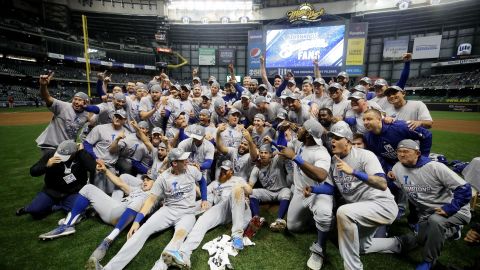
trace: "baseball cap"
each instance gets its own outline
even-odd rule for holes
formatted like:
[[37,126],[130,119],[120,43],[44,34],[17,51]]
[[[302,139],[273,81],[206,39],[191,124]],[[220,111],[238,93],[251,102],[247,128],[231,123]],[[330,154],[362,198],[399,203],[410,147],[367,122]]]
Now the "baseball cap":
[[185,134],[190,137],[198,140],[202,140],[204,138],[205,134],[205,129],[203,126],[197,125],[192,125],[188,131],[185,131]]
[[384,79],[378,79],[374,82],[374,86],[388,86],[388,84],[386,80]]
[[338,83],[334,83],[328,87],[328,91],[331,91],[331,89],[335,89],[335,91],[338,89],[342,89],[342,86]]
[[295,100],[299,100],[301,99],[301,95],[299,93],[295,93],[291,92],[286,98],[294,99]]
[[221,98],[217,98],[219,99],[215,99],[214,104],[214,108],[219,108],[225,106],[225,101]]
[[220,88],[220,84],[216,81],[212,81],[214,82],[210,85],[213,87],[214,86],[218,88]]
[[152,172],[151,172],[147,174],[143,174],[142,176],[142,180],[144,180],[146,178],[150,180],[155,180],[154,176]]
[[270,144],[262,144],[259,148],[259,152],[265,151],[266,152],[270,152],[270,153],[272,152],[272,148]]
[[361,85],[356,85],[355,87],[351,89],[352,94],[353,93],[358,91],[359,92],[365,93],[365,95],[367,91],[365,87]]
[[208,100],[212,100],[212,97],[210,93],[205,93],[204,95],[203,93],[201,97],[203,98],[204,97],[208,99]]
[[287,111],[284,109],[280,109],[277,114],[276,117],[277,118],[281,118],[279,119],[285,120],[287,117]]
[[163,131],[160,127],[156,127],[154,128],[153,128],[151,133],[152,135],[154,134],[158,134],[163,135]]
[[368,77],[364,77],[360,79],[360,82],[362,82],[362,81],[368,84],[372,84],[372,80]]
[[229,160],[224,160],[221,164],[220,168],[224,169],[225,170],[229,170],[233,169],[233,165],[231,161]]
[[141,121],[138,123],[138,127],[143,128],[149,129],[147,128],[149,128],[149,124],[145,121]]
[[324,129],[322,125],[317,121],[313,119],[308,119],[310,120],[305,121],[303,125],[303,126],[308,133],[313,137],[315,141],[318,145],[322,145],[321,135],[322,136],[324,132]]
[[127,118],[126,113],[124,109],[120,109],[120,110],[113,111],[115,112],[112,114],[117,115],[123,118],[124,119],[126,119]]
[[279,79],[283,80],[282,76],[278,74],[277,74],[273,77],[276,78],[281,78]]
[[310,75],[306,75],[308,76],[303,77],[303,82],[304,84],[306,80],[307,82],[307,80],[312,82],[313,81],[313,77]]
[[264,96],[259,96],[255,98],[255,105],[259,106],[260,104],[264,102],[268,103],[268,102]]
[[313,84],[313,81],[307,78],[308,79],[303,80],[302,84]]
[[280,97],[282,99],[286,99],[290,94],[291,96],[292,91],[288,89],[286,89],[282,91]]
[[198,113],[200,114],[204,114],[210,116],[211,116],[211,111],[210,111],[207,109],[203,109]]
[[197,81],[200,82],[201,81],[199,77],[195,77],[191,80],[193,81]]
[[332,126],[328,134],[330,136],[334,135],[340,137],[345,138],[351,142],[352,140],[353,142],[353,134],[350,128],[347,123],[343,121],[339,121],[333,125]]
[[385,96],[389,96],[397,93],[398,92],[404,92],[404,90],[398,86],[390,86],[385,90],[384,94]]
[[243,91],[241,97],[242,98],[246,98],[250,100],[252,96],[253,95],[249,92],[251,91]]
[[262,88],[265,90],[267,89],[267,86],[265,84],[261,84],[256,88],[259,90]]
[[209,82],[213,81],[212,82],[218,81],[217,80],[215,76],[214,76],[209,76],[208,81]]
[[117,100],[127,101],[126,100],[126,96],[122,93],[115,93],[114,95],[114,99]]
[[231,115],[237,113],[241,115],[241,113],[238,109],[234,108],[231,108],[228,113],[228,115]]
[[[138,89],[142,89],[146,90],[147,89],[147,85],[143,84],[145,83],[137,82],[139,83],[136,83],[135,87],[138,91]],[[158,85],[160,84],[156,81],[152,81],[149,83],[150,87],[154,85]]]
[[254,84],[258,85],[258,80],[256,79],[252,79],[251,78],[250,83],[254,83]]
[[167,156],[169,161],[185,160],[189,158],[190,154],[190,152],[183,152],[185,151],[179,148],[174,148],[172,149],[171,149]]
[[151,86],[150,91],[151,92],[162,92],[162,86],[161,88],[160,84],[155,84]]
[[181,89],[187,91],[191,91],[191,86],[189,84],[185,84],[181,86]]
[[181,87],[179,84],[175,84],[171,85],[170,89],[174,89],[178,91],[182,88]]
[[397,149],[402,148],[404,148],[416,150],[420,150],[419,144],[416,142],[410,139],[405,139],[401,141],[400,141],[397,146]]
[[181,115],[185,115],[185,112],[183,111],[175,111],[172,113],[174,121],[176,119]]
[[158,147],[158,148],[162,148],[167,149],[167,147],[165,143],[163,142],[161,142]]
[[78,97],[86,101],[90,99],[89,98],[87,94],[83,92],[78,92],[76,93],[75,93],[74,97]]
[[294,79],[290,79],[288,82],[288,84],[296,84],[295,80]]
[[264,121],[266,120],[264,115],[259,113],[257,113],[256,115],[255,113],[254,120],[256,118],[261,120]]
[[318,78],[316,79],[315,79],[313,83],[314,85],[317,84],[326,85],[326,83],[324,79],[322,78]]
[[337,78],[339,77],[343,77],[347,79],[349,79],[349,74],[347,72],[341,71],[343,72],[338,73]]
[[356,92],[351,93],[349,97],[348,96],[348,100],[352,100],[353,99],[357,100],[362,99],[366,99],[366,94],[362,92],[358,91],[354,91]]
[[59,144],[59,145],[54,155],[54,156],[59,157],[62,162],[64,162],[68,160],[71,156],[73,154],[77,151],[77,144],[72,140],[66,140]]

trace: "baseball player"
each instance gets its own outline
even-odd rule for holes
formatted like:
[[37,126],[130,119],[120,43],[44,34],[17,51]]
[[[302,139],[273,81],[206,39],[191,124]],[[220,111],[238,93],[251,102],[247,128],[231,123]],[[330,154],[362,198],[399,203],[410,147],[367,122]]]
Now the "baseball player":
[[346,98],[348,98],[349,94],[350,94],[348,90],[349,76],[350,75],[346,72],[343,71],[337,74],[336,82],[340,84],[342,86],[343,96]]
[[171,114],[172,118],[173,117],[174,121],[172,126],[168,128],[167,129],[165,133],[166,137],[170,139],[169,140],[170,145],[175,145],[180,135],[180,129],[185,129],[188,125],[188,123],[186,119],[186,113],[181,111],[176,111]]
[[[128,234],[128,240],[114,257],[102,268],[95,257],[91,257],[87,265],[87,269],[122,269],[133,259],[143,246],[149,236],[155,233],[166,229],[172,226],[175,226],[174,236],[165,249],[166,250],[177,250],[195,223],[195,218],[194,213],[196,192],[195,190],[196,182],[199,182],[202,199],[202,209],[206,209],[208,205],[207,201],[207,188],[205,180],[200,172],[196,167],[188,165],[186,161],[191,154],[180,149],[176,148],[170,151],[168,155],[168,160],[171,167],[160,175],[154,183],[149,195],[140,210],[137,214]],[[140,227],[140,223],[143,219],[152,209],[154,205],[159,199],[163,199],[163,206],[158,210]],[[153,268],[166,269],[165,265],[161,257],[156,263]]]
[[217,126],[222,123],[227,123],[228,121],[228,115],[226,109],[225,101],[222,99],[217,99],[213,101],[213,103],[214,111],[212,112],[211,121],[215,126]]
[[398,253],[407,251],[419,245],[423,245],[423,262],[416,266],[416,270],[427,270],[432,268],[440,254],[442,248],[446,239],[455,235],[459,238],[462,226],[469,223],[471,216],[469,203],[472,195],[472,190],[470,184],[466,182],[459,176],[442,163],[431,160],[420,152],[420,145],[413,140],[407,139],[399,142],[397,148],[398,161],[393,168],[393,174],[416,208],[419,218],[419,228],[417,236],[413,233],[399,237],[390,238],[386,250]]
[[414,129],[418,127],[431,128],[433,124],[433,120],[427,107],[422,101],[410,100],[405,100],[406,91],[398,86],[390,86],[385,90],[384,94],[387,98],[388,102],[394,106],[389,116],[397,120],[403,120],[408,122],[409,128]]
[[166,108],[166,117],[168,117],[167,128],[172,126],[175,119],[174,116],[174,112],[184,112],[185,114],[186,122],[188,123],[190,118],[195,118],[194,111],[194,107],[192,102],[189,98],[190,93],[191,89],[190,85],[186,84],[181,86],[180,89],[179,99],[170,99]]
[[162,89],[160,84],[154,84],[150,89],[150,94],[141,98],[140,102],[139,113],[141,119],[149,123],[150,130],[156,127],[162,127],[162,122],[165,116],[161,114],[165,114],[164,109],[164,105],[161,99],[162,93]]
[[[116,172],[114,168],[119,156],[119,152],[121,149],[121,145],[119,148],[119,141],[125,137],[125,131],[124,126],[127,119],[126,112],[122,109],[114,112],[113,122],[109,124],[98,125],[94,127],[83,142],[84,149],[99,163],[104,163],[112,172]],[[108,194],[112,194],[115,187],[112,182],[111,182],[106,179],[104,174],[97,174],[94,181],[95,185]],[[123,197],[123,193],[116,193],[115,198],[120,199]]]
[[60,143],[56,152],[48,152],[43,155],[38,162],[33,165],[30,169],[31,176],[36,177],[44,175],[44,185],[42,189],[36,196],[29,205],[22,207],[15,212],[17,216],[29,214],[36,219],[41,219],[53,211],[62,209],[66,211],[70,211],[78,195],[78,191],[91,179],[95,178],[95,162],[88,153],[83,150],[79,150],[77,144],[71,140],[67,140]]
[[249,177],[251,171],[253,167],[253,161],[256,161],[258,157],[257,150],[256,146],[249,132],[245,129],[242,130],[242,134],[243,138],[238,148],[230,147],[225,146],[223,142],[221,137],[221,133],[226,129],[226,125],[220,125],[217,131],[216,140],[216,148],[220,154],[224,155],[226,160],[227,158],[232,162],[234,171],[234,176],[240,177],[246,181]]
[[228,122],[217,126],[217,133],[220,128],[220,126],[226,126],[225,129],[222,127],[221,137],[223,142],[227,147],[231,147],[238,148],[238,147],[241,142],[242,138],[242,134],[238,129],[238,123],[241,116],[241,114],[237,109],[233,108],[231,108],[228,113]]
[[365,91],[366,93],[365,87],[358,85],[354,87],[355,91],[350,95],[348,99],[351,103],[351,109],[348,111],[344,121],[350,125],[356,133],[364,134],[366,131],[363,121],[363,114],[369,109],[376,109],[380,111],[383,109],[379,105],[371,101],[367,101]]
[[371,248],[376,240],[373,236],[378,226],[391,224],[397,216],[398,209],[393,196],[388,189],[383,170],[380,163],[374,154],[370,151],[353,147],[351,143],[354,136],[349,128],[342,125],[333,125],[330,132],[333,156],[329,176],[335,184],[346,203],[338,208],[336,215],[337,219],[338,240],[340,253],[343,259],[345,269],[364,269],[360,259],[360,253],[367,253],[377,251]]
[[257,147],[259,147],[263,144],[263,140],[266,136],[273,137],[274,137],[275,133],[275,130],[268,126],[266,126],[266,120],[264,115],[259,113],[257,114],[256,114],[254,118],[253,125],[247,129],[251,132],[251,136],[253,140]]
[[244,91],[241,96],[241,99],[233,104],[233,108],[234,108],[240,111],[244,119],[241,121],[247,128],[252,122],[253,124],[254,116],[258,113],[258,109],[252,101],[252,96],[250,92],[248,91]]
[[[283,148],[280,155],[294,162],[293,181],[293,194],[287,216],[287,226],[290,231],[298,231],[306,229],[313,216],[317,230],[317,241],[310,246],[311,255],[306,265],[311,269],[321,269],[326,253],[326,241],[328,238],[328,233],[331,229],[333,217],[333,183],[327,178],[330,167],[331,158],[324,146],[323,148],[321,137],[324,132],[324,130],[320,123],[313,119],[308,119],[299,129],[297,135],[297,139],[290,142],[287,148]],[[321,194],[310,196],[310,194],[304,192],[304,190],[311,190],[311,188],[319,189]]]
[[249,185],[253,188],[258,180],[261,184],[261,188],[254,188],[250,197],[250,207],[254,218],[259,218],[260,210],[259,206],[261,200],[263,202],[279,201],[280,205],[276,220],[269,226],[272,231],[283,231],[287,225],[284,217],[287,212],[290,199],[292,194],[286,180],[285,160],[279,155],[273,156],[270,144],[265,144],[260,146],[259,151],[259,165],[256,165],[251,172],[249,179]]
[[131,106],[131,116],[132,114],[134,120],[138,122],[142,121],[141,120],[140,113],[140,106],[141,106],[140,102],[143,97],[147,96],[148,93],[145,84],[139,84],[138,86],[134,85],[134,95],[130,95],[131,101],[132,99]]
[[364,87],[365,87],[366,91],[366,96],[367,100],[370,100],[374,98],[375,97],[375,93],[370,91],[374,90],[373,89],[373,84],[372,80],[368,77],[364,77],[360,79],[359,84],[360,85]]
[[150,152],[140,138],[139,133],[143,133],[146,137],[148,132],[149,126],[146,121],[142,121],[138,123],[139,130],[135,133],[126,134],[125,138],[119,141],[120,146],[119,146],[122,150],[120,151],[119,158],[116,164],[116,168],[120,170],[120,174],[126,173],[134,175],[138,174],[146,174],[149,166],[152,160],[151,157]]
[[252,191],[250,186],[241,178],[233,176],[233,165],[228,159],[220,165],[221,172],[218,180],[211,183],[210,188],[214,195],[213,206],[203,213],[198,219],[187,238],[179,248],[173,249],[166,248],[162,256],[169,266],[175,266],[188,269],[191,267],[190,258],[192,251],[198,248],[207,231],[214,228],[219,225],[232,222],[232,241],[233,247],[239,250],[243,249],[243,232],[251,217],[250,210],[246,201],[246,196],[250,195]]
[[312,118],[312,116],[310,112],[310,107],[306,104],[302,103],[300,95],[298,93],[294,93],[287,96],[286,101],[287,105],[289,109],[288,116],[288,120],[291,122],[296,124],[300,126],[306,121],[311,118]]
[[279,103],[275,102],[270,102],[263,96],[259,96],[254,99],[254,101],[257,109],[257,113],[255,115],[259,113],[264,115],[265,117],[265,121],[269,122],[273,122],[277,116],[278,112],[282,107]]
[[54,98],[50,95],[47,87],[50,81],[53,77],[53,73],[46,75],[41,75],[39,79],[40,87],[40,95],[42,99],[46,104],[48,109],[53,113],[52,119],[45,130],[42,132],[36,140],[37,146],[42,150],[42,155],[48,153],[46,152],[54,153],[58,145],[65,140],[76,140],[80,130],[88,120],[88,114],[84,109],[89,99],[85,93],[81,92],[77,92],[74,96],[71,103],[61,101]]
[[98,261],[102,260],[112,243],[126,226],[132,222],[143,203],[148,198],[148,191],[152,188],[154,181],[151,175],[143,175],[142,179],[134,177],[125,173],[119,177],[108,170],[105,165],[99,164],[96,169],[105,174],[107,178],[129,196],[117,202],[94,185],[88,184],[81,189],[72,209],[64,219],[62,224],[55,229],[38,237],[41,239],[54,239],[75,233],[75,225],[79,220],[81,215],[86,209],[90,204],[95,210],[104,222],[115,226],[114,230],[105,238],[92,254],[91,257],[95,257]]
[[328,85],[323,78],[318,78],[313,81],[314,92],[312,95],[305,97],[305,99],[317,104],[319,108],[331,108],[333,102],[326,92]]
[[343,96],[343,89],[341,85],[337,83],[334,83],[328,87],[328,90],[329,96],[332,100],[333,101],[331,109],[334,117],[338,120],[343,120],[345,117],[347,112],[350,108],[350,103],[347,98]]

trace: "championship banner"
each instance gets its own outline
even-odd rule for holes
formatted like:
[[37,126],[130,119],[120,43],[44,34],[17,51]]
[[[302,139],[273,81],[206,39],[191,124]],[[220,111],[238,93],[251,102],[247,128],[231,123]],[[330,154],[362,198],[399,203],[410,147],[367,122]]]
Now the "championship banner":
[[260,70],[260,56],[264,54],[263,49],[264,48],[263,43],[263,30],[252,30],[248,32],[248,52],[247,65],[248,75],[254,77],[261,77]]
[[439,57],[442,35],[434,35],[436,36],[419,37],[415,38],[414,42],[412,59],[420,59],[437,58]]
[[218,50],[218,65],[227,65],[231,63],[235,65],[235,52],[236,52],[234,48],[221,48],[219,49]]
[[383,57],[384,60],[401,60],[403,56],[404,53],[407,53],[409,40],[407,39],[399,39],[397,40],[387,40],[384,42]]
[[216,63],[215,59],[216,53],[215,55],[216,50],[213,48],[199,48],[199,65],[215,65]]
[[346,66],[345,71],[351,75],[364,75],[364,60],[366,40],[367,37],[368,23],[353,23],[349,25],[349,29],[347,35],[347,39],[346,60],[345,62]]

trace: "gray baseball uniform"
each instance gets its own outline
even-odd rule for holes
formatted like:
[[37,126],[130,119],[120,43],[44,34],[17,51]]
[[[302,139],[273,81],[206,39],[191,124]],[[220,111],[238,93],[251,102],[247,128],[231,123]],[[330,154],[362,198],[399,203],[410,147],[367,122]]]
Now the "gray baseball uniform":
[[432,120],[432,118],[428,109],[424,103],[422,101],[408,100],[405,105],[398,109],[393,108],[393,112],[392,110],[390,117],[395,118],[397,120],[403,120],[407,121],[412,120]]
[[381,98],[379,98],[375,96],[375,97],[370,100],[371,101],[375,102],[385,111],[387,115],[391,115],[394,111],[394,109],[393,105],[389,103],[387,97],[385,96]]
[[73,108],[71,103],[65,102],[55,99],[53,99],[53,105],[47,108],[53,113],[53,117],[46,129],[42,132],[36,140],[38,147],[45,148],[55,148],[62,142],[66,140],[76,140],[79,131],[87,121],[87,117],[88,113],[84,111],[82,112],[76,112]]
[[181,244],[194,225],[195,221],[194,211],[196,194],[195,189],[196,181],[200,181],[202,177],[200,171],[193,166],[187,166],[185,173],[178,175],[172,173],[171,168],[162,173],[155,182],[150,193],[163,200],[163,206],[150,217],[124,245],[120,250],[103,269],[122,269],[136,256],[143,246],[150,235],[168,228],[175,225],[175,231],[174,236],[164,250],[178,250]]
[[[363,118],[363,113],[357,113],[350,109],[346,114],[346,118],[351,117],[355,118],[355,125],[351,127],[355,133],[363,134],[367,132],[366,128],[364,127]],[[368,101],[368,109],[376,109],[380,111],[383,111],[381,107],[378,104],[374,102]]]
[[320,97],[316,97],[318,96],[316,94],[312,94],[308,96],[304,99],[314,103],[316,103],[319,107],[320,108],[331,108],[333,104],[333,101],[328,95],[324,94]]
[[[148,112],[152,110],[155,108],[155,104],[152,99],[151,96],[144,96],[140,101],[139,113],[142,112]],[[162,121],[163,119],[161,115],[161,109],[158,109],[154,114],[147,119],[148,124],[149,122],[150,130],[154,128],[155,127],[162,127]]]
[[233,105],[233,107],[240,111],[242,113],[242,117],[246,117],[249,122],[252,123],[253,123],[254,116],[258,113],[259,113],[258,110],[251,100],[248,107],[249,108],[244,108],[240,100],[238,101],[236,101]]
[[[196,146],[193,141],[193,138],[188,138],[179,143],[177,148],[181,149],[185,152],[191,152],[190,156],[188,160],[193,163],[198,163],[200,166],[206,160],[213,160],[215,151],[215,148],[211,142],[205,139],[203,139],[201,146]],[[209,176],[210,168],[202,170],[202,174],[208,183],[210,178]]]
[[240,186],[245,184],[245,181],[241,178],[233,176],[229,180],[222,184],[217,181],[215,181],[210,184],[214,194],[214,205],[199,217],[193,228],[185,241],[178,250],[189,257],[193,251],[199,246],[207,231],[219,225],[232,222],[232,237],[242,236],[244,228],[246,228],[251,217],[251,212],[245,198],[244,191]]
[[241,155],[238,153],[238,149],[232,147],[228,147],[228,152],[226,156],[228,158],[232,161],[233,166],[234,170],[234,176],[237,176],[241,178],[245,181],[248,179],[253,166],[251,158],[250,153],[248,153]]
[[190,113],[194,111],[194,107],[192,101],[188,99],[186,100],[174,99],[170,99],[168,103],[167,108],[172,113],[169,118],[167,122],[167,128],[168,128],[172,126],[175,119],[174,118],[173,112],[185,112],[185,118],[188,124]]
[[[337,222],[339,249],[344,262],[345,269],[363,269],[363,265],[360,260],[360,253],[370,253],[369,249],[377,239],[373,237],[378,226],[391,224],[395,219],[398,212],[398,208],[393,196],[388,189],[383,191],[372,187],[352,175],[348,175],[337,169],[336,160],[332,158],[332,163],[329,176],[333,180],[347,204],[338,208],[337,213]],[[341,159],[355,170],[363,171],[369,175],[384,174],[382,167],[376,156],[371,152],[367,150],[355,148],[351,148],[350,153]]]
[[[298,231],[306,229],[308,223],[311,219],[313,215],[317,229],[321,231],[326,232],[331,229],[331,223],[333,219],[333,205],[334,201],[333,196],[324,194],[314,194],[305,198],[303,194],[304,187],[309,186],[315,186],[320,184],[313,180],[306,175],[297,164],[293,163],[293,196],[291,200],[287,215],[287,228],[292,231]],[[331,157],[325,147],[318,145],[305,147],[299,140],[294,140],[288,144],[294,149],[296,154],[301,156],[303,160],[311,164],[328,172],[330,168]],[[326,178],[325,183],[333,185],[332,181]]]
[[260,133],[255,129],[254,128],[251,134],[253,140],[256,146],[259,147],[263,144],[263,137],[264,139],[267,135],[268,136],[273,139],[275,135],[275,130],[272,128],[268,127],[264,127],[264,128],[263,132]]
[[232,147],[237,148],[240,144],[243,137],[242,132],[238,131],[236,127],[231,127],[233,126],[228,125],[225,131],[223,131],[220,135],[222,139],[223,143],[226,147]]
[[337,117],[341,117],[344,118],[346,114],[346,113],[351,107],[350,101],[345,98],[338,103],[333,102],[332,107],[332,112],[333,116]]

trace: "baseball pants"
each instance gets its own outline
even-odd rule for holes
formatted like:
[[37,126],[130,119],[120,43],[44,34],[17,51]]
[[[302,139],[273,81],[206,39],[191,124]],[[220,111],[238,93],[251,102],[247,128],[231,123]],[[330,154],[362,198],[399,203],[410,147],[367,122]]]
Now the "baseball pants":
[[290,200],[292,193],[290,189],[286,187],[284,188],[283,188],[278,191],[271,191],[266,189],[260,188],[256,188],[252,190],[252,195],[249,197],[255,198],[260,201],[265,202],[277,201],[282,200]]
[[385,199],[376,201],[365,201],[346,204],[339,207],[336,214],[337,222],[339,250],[344,262],[344,268],[348,270],[353,270],[364,269],[360,259],[360,253],[370,253],[375,251],[376,242],[379,238],[373,238],[373,237],[378,226],[392,224],[398,213],[398,207],[394,200]]
[[[122,191],[115,186],[109,179],[107,179],[106,175],[102,173],[97,173],[95,176],[93,184],[96,186],[106,193],[111,195],[115,200],[120,201],[124,195],[123,191]],[[107,166],[107,169],[111,171],[111,172],[115,174],[117,173],[114,167],[111,167]]]
[[174,225],[175,229],[174,236],[164,249],[167,250],[179,250],[180,245],[191,230],[195,222],[195,218],[192,209],[186,209],[172,208],[167,206],[163,206],[150,217],[133,235],[123,246],[120,250],[110,261],[104,268],[106,270],[110,269],[115,270],[122,269],[136,256],[143,246],[150,235],[168,228]]
[[207,231],[219,225],[232,222],[232,237],[242,237],[243,233],[251,218],[251,212],[248,204],[245,200],[245,195],[242,187],[235,187],[232,191],[230,198],[222,201],[209,209],[203,214],[200,216],[192,230],[185,241],[178,250],[189,257],[193,251],[199,246]]
[[86,184],[78,193],[87,198],[92,206],[99,215],[103,222],[110,224],[115,225],[120,217],[127,207],[126,205],[116,200],[109,196],[103,191],[97,187],[90,184]]
[[316,228],[321,231],[326,232],[330,231],[333,220],[333,209],[334,199],[332,195],[318,194],[313,194],[308,197],[304,197],[303,193],[295,189],[293,192],[293,196],[290,203],[287,215],[287,227],[289,231],[296,232],[306,230],[311,222],[313,216]]

